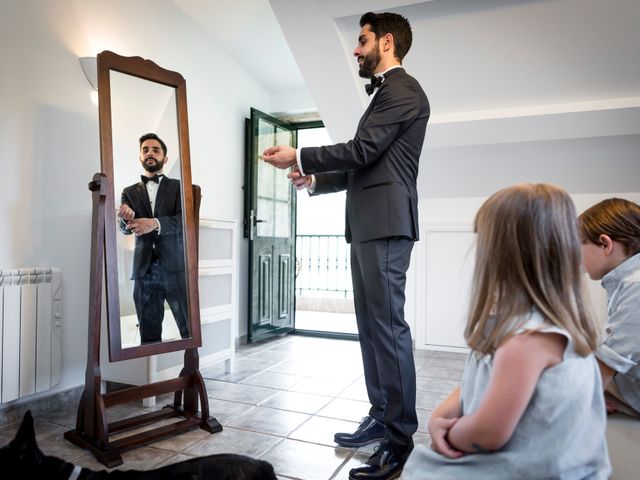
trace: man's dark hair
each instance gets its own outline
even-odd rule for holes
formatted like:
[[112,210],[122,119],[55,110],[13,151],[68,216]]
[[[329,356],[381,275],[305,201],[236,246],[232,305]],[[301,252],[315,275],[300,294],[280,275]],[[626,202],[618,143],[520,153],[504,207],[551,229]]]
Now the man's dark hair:
[[148,133],[143,135],[142,135],[139,140],[139,144],[141,149],[143,143],[147,140],[151,140],[149,139],[155,140],[159,142],[163,151],[165,157],[167,154],[167,148],[165,143],[154,133]]
[[376,40],[390,32],[394,38],[395,50],[395,57],[401,62],[404,57],[411,47],[412,41],[412,34],[411,27],[407,19],[401,15],[389,12],[379,13],[368,12],[363,15],[360,20],[360,28],[364,27],[365,25],[369,25],[372,32],[376,35]]

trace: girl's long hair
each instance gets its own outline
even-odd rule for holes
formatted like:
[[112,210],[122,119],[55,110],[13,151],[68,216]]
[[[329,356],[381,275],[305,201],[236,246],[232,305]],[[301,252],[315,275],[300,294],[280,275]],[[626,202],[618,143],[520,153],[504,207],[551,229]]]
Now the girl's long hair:
[[476,215],[477,249],[469,317],[464,336],[470,348],[483,354],[492,353],[525,322],[529,312],[536,308],[551,323],[568,331],[574,341],[576,352],[584,357],[598,347],[599,329],[585,298],[584,277],[581,272],[581,254],[575,206],[564,189],[548,184],[520,184],[497,192],[484,203]]

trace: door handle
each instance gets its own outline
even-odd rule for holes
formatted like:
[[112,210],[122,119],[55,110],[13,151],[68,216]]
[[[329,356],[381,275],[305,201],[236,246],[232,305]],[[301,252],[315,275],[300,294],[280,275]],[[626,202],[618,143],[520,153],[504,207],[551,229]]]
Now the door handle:
[[251,209],[253,210],[250,210],[249,229],[249,239],[251,242],[254,238],[254,227],[259,223],[267,222],[265,221],[267,220],[258,219],[255,214],[255,210]]

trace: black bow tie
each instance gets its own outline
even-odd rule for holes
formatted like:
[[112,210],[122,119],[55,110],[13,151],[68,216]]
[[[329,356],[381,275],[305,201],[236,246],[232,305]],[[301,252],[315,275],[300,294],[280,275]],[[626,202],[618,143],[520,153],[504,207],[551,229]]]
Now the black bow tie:
[[146,177],[148,176],[141,175],[141,179],[144,184],[146,184],[150,181],[152,181],[156,183],[159,183],[160,179],[163,175],[164,174],[156,174],[151,177]]
[[364,86],[368,95],[372,95],[375,89],[379,87],[382,83],[384,79],[384,75],[376,76],[375,75],[371,77],[371,83]]

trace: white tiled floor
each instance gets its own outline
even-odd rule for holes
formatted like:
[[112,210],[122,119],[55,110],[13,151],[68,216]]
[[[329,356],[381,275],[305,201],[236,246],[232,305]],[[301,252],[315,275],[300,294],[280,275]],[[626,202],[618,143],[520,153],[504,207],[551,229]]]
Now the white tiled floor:
[[[361,418],[367,414],[369,406],[363,379],[359,345],[356,341],[323,339],[290,335],[251,346],[238,348],[233,372],[225,373],[222,364],[203,371],[207,387],[211,414],[223,424],[225,430],[213,435],[197,430],[124,453],[124,468],[148,469],[202,455],[230,452],[261,458],[272,463],[280,479],[347,479],[349,470],[366,460],[373,450],[373,445],[358,449],[338,447],[332,440],[336,431],[353,431]],[[415,356],[418,391],[417,402],[420,424],[414,439],[415,443],[428,443],[427,422],[430,411],[458,382],[461,374],[463,354],[416,351]],[[62,434],[75,424],[75,406],[67,409],[36,415],[36,431],[41,448],[45,453],[59,456],[79,465],[99,470],[104,468],[89,453],[64,440]],[[108,409],[108,420],[130,416],[145,410],[140,402]],[[0,444],[5,444],[14,436],[18,423],[0,428]]]
[[351,334],[357,334],[357,327],[355,313],[331,313],[319,311],[296,310],[296,329],[301,330],[306,330],[328,332],[335,332]]

